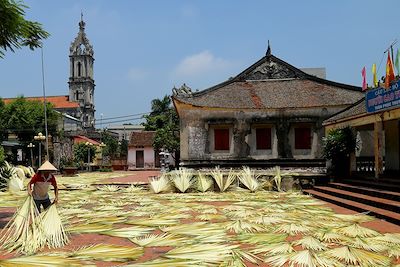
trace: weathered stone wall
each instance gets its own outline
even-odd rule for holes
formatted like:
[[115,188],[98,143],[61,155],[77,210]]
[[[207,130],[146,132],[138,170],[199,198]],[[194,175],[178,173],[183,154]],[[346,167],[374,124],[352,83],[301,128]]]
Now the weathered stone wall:
[[54,138],[53,146],[54,150],[54,163],[53,163],[58,169],[59,167],[61,158],[68,159],[72,159],[74,154],[73,151],[73,142],[72,138],[68,137],[58,137]]
[[[181,160],[185,160],[244,159],[248,158],[259,159],[284,158],[309,159],[320,158],[322,153],[322,139],[324,132],[322,125],[323,120],[344,108],[343,106],[329,109],[323,108],[295,109],[275,110],[230,110],[208,109],[183,109],[180,111],[181,135]],[[264,124],[272,125],[272,150],[260,152],[254,150],[255,140],[255,135],[252,131],[254,125],[259,125]],[[295,125],[307,124],[311,126],[313,138],[312,149],[303,151],[294,149],[294,133],[293,129]],[[223,152],[219,151],[213,151],[213,128],[220,125],[226,125],[230,127],[230,151]]]

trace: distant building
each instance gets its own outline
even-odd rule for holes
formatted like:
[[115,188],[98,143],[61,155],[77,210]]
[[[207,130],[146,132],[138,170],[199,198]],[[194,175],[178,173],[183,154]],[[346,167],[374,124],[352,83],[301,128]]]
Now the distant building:
[[360,87],[352,86],[323,79],[305,72],[272,55],[269,46],[266,55],[258,61],[233,78],[204,90],[197,92],[192,92],[190,88],[185,85],[178,89],[173,88],[173,102],[180,119],[180,157],[182,166],[197,167],[214,165],[229,166],[249,165],[265,167],[278,164],[282,166],[288,165],[303,166],[307,164],[316,164],[324,166],[325,162],[322,158],[322,138],[324,134],[324,128],[322,123],[325,119],[349,106],[363,97]]
[[159,153],[153,148],[153,144],[156,132],[154,131],[142,131],[138,132],[134,130],[131,134],[129,143],[128,148],[128,157],[127,161],[129,170],[144,169],[148,169],[159,168],[160,164]]
[[124,124],[122,125],[111,125],[106,128],[107,131],[112,132],[118,134],[118,140],[120,141],[125,140],[129,141],[132,132],[144,131],[145,127],[141,125]]

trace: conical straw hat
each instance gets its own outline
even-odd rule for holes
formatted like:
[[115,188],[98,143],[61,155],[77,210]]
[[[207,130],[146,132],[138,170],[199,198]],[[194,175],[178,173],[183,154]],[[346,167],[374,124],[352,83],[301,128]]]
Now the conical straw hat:
[[49,161],[45,161],[40,167],[39,169],[38,167],[38,171],[57,171],[57,168],[52,165]]

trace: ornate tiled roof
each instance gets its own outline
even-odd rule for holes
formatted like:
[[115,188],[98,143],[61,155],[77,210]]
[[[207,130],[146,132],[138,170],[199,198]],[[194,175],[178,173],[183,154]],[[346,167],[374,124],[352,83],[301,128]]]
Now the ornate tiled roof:
[[138,132],[132,132],[130,139],[129,146],[135,146],[152,147],[153,145],[154,140],[156,132],[154,131],[142,131]]
[[357,116],[362,116],[367,114],[366,106],[365,101],[365,97],[364,97],[352,105],[341,111],[335,114],[329,118],[325,120],[323,124],[325,125],[327,124],[331,124],[344,119]]
[[[58,109],[69,108],[75,108],[79,107],[79,103],[69,101],[69,96],[67,95],[63,95],[61,96],[46,96],[46,101],[53,104],[54,108]],[[26,100],[31,101],[39,101],[43,102],[43,97],[24,97]],[[4,98],[3,100],[6,105],[17,98]]]
[[343,84],[323,79],[310,75],[270,54],[267,55],[235,77],[220,84],[199,92],[192,93],[190,89],[185,85],[179,89],[173,88],[173,96],[174,100],[195,106],[204,107],[235,108],[258,109],[308,108],[313,107],[347,105],[351,104],[363,97],[360,87]]

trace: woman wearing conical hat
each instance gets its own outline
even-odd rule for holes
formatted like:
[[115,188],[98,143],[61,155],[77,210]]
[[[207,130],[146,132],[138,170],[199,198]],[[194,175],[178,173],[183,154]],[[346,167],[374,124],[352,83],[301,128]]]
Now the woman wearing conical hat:
[[[49,197],[48,191],[51,184],[54,188],[55,198],[53,203],[57,203],[58,199],[58,190],[56,180],[54,174],[52,173],[58,170],[48,161],[45,161],[39,169],[37,173],[33,176],[28,184],[28,195],[32,195],[39,212],[41,212],[41,207],[42,205],[44,210],[48,208],[51,204]],[[33,190],[32,188],[33,185]]]

